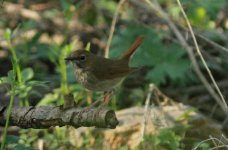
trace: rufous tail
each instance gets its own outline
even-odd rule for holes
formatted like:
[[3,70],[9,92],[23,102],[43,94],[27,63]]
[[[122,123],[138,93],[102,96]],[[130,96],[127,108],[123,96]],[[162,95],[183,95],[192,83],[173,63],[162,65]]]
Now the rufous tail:
[[143,41],[144,37],[142,36],[138,36],[134,42],[131,46],[129,49],[128,47],[128,49],[121,57],[121,59],[130,59],[130,58],[135,51],[141,44]]

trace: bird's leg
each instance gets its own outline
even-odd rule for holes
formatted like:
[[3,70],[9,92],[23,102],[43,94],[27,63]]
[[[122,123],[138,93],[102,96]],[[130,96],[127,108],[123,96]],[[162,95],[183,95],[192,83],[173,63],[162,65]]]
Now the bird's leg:
[[105,91],[103,96],[102,96],[97,100],[90,105],[91,107],[95,107],[98,103],[102,102],[107,105],[108,104],[110,100],[112,95],[114,94],[114,90],[110,90],[112,91]]
[[91,104],[89,104],[91,105],[86,107],[85,106],[84,111],[90,110],[89,109],[93,108],[97,105],[100,106],[98,104],[103,101],[103,96],[100,97],[95,101]]
[[110,101],[112,96],[113,96],[114,92],[114,90],[110,90],[112,91],[105,91],[104,94],[103,101],[105,105],[108,105]]
[[[113,94],[114,94],[114,90],[110,90],[112,91],[105,91],[103,96],[102,96],[97,100],[94,102],[89,106],[85,108],[85,111],[90,109],[96,106],[97,104],[99,109],[100,108],[101,108],[109,104],[110,101]],[[99,104],[100,103],[102,104]]]
[[99,97],[99,99],[92,103],[89,107],[94,107],[103,100],[100,99]]
[[[88,111],[89,109],[93,108],[97,105],[98,105],[98,109],[100,109],[105,106],[109,104],[110,101],[113,94],[114,94],[114,90],[110,90],[112,91],[108,91],[104,92],[104,95],[94,102],[89,106],[85,107],[84,110],[84,111]],[[102,104],[99,104],[100,103]]]
[[99,104],[99,108],[101,108],[108,105],[110,101],[112,96],[114,95],[114,91],[116,90],[113,89],[109,91],[105,91],[104,94],[103,98],[103,102],[100,106]]

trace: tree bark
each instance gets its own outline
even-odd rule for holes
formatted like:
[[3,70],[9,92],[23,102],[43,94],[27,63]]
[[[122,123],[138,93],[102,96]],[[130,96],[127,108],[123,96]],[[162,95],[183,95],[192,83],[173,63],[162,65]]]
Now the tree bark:
[[[92,109],[84,108],[78,108],[74,107],[66,109],[64,109],[61,107],[46,106],[34,107],[24,107],[14,106],[11,113],[10,118],[9,125],[12,126],[17,126],[23,128],[48,128],[52,126],[63,126],[68,125],[73,126],[76,128],[84,126],[85,127],[89,127],[94,126],[100,128],[109,128],[113,129],[114,128],[118,125],[118,121],[117,119],[114,111],[106,108],[90,108]],[[4,126],[6,122],[7,115],[8,109],[6,106],[0,106],[0,126]]]

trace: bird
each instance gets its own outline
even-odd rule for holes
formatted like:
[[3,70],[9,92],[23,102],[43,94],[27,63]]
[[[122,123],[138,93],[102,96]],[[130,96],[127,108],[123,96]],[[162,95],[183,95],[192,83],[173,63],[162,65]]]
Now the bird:
[[129,62],[132,56],[136,50],[141,44],[143,41],[144,37],[141,35],[136,38],[136,39],[133,43],[123,54],[119,59],[111,59],[96,55],[84,49],[77,50],[72,52],[69,57],[65,58],[66,61],[70,61],[73,63],[74,71],[76,77],[76,81],[80,84],[85,88],[91,91],[97,92],[104,92],[104,102],[107,104],[109,101],[109,94],[114,90],[116,86],[120,84],[123,79],[127,76],[127,75],[139,69],[136,67],[131,67],[129,66]]

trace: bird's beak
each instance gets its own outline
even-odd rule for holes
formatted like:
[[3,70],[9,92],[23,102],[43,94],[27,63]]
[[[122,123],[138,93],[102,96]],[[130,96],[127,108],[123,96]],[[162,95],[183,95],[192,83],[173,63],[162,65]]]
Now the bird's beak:
[[70,61],[75,63],[76,64],[80,63],[79,62],[77,58],[69,56],[70,57],[66,57],[65,60],[67,63],[70,62]]
[[75,59],[76,58],[74,58],[70,56],[68,57],[66,57],[65,60],[67,61],[71,61]]
[[75,60],[75,58],[68,56],[70,57],[66,57],[65,60],[67,62]]

